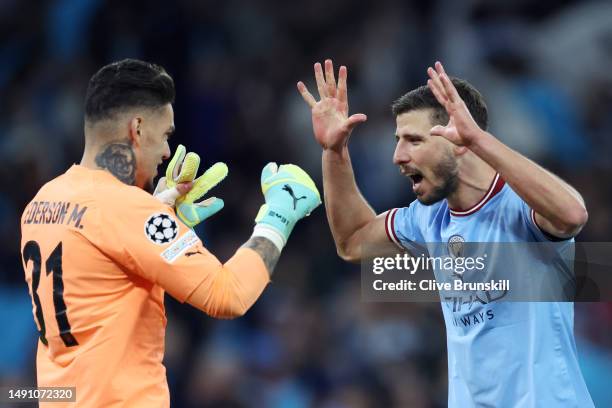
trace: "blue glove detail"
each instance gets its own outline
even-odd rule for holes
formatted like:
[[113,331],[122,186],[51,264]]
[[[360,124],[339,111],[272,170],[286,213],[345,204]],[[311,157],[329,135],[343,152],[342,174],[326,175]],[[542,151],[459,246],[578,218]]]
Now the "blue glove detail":
[[297,221],[309,215],[317,207],[321,204],[321,198],[316,186],[308,174],[296,165],[288,164],[279,166],[273,162],[267,164],[262,171],[261,178],[261,185],[265,200],[265,204],[261,207],[255,220],[259,224],[266,224],[279,232],[286,242]]

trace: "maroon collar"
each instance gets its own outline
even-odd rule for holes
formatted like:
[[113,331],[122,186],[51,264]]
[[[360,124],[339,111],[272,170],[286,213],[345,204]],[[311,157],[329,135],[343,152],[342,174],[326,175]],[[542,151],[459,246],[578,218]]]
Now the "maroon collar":
[[498,193],[499,193],[504,186],[505,182],[500,176],[497,172],[487,192],[479,202],[470,208],[465,210],[457,209],[450,208],[451,215],[456,216],[467,216],[472,214],[476,212],[481,208]]

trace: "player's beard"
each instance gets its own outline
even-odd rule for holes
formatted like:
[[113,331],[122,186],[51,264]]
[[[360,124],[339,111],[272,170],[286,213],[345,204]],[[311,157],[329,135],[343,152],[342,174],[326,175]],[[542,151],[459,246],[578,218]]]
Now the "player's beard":
[[431,190],[428,195],[420,195],[416,197],[423,205],[432,205],[446,198],[456,191],[459,183],[458,172],[458,165],[456,159],[452,154],[449,153],[444,156],[440,162],[435,165],[432,171],[435,179],[443,181],[441,185],[434,185],[430,180]]

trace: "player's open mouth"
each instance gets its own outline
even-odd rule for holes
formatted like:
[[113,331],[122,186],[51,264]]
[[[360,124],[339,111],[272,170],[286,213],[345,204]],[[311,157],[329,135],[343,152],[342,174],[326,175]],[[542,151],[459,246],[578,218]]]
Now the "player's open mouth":
[[423,176],[420,174],[412,174],[408,177],[412,180],[413,184],[413,191],[417,192],[416,191],[423,179]]

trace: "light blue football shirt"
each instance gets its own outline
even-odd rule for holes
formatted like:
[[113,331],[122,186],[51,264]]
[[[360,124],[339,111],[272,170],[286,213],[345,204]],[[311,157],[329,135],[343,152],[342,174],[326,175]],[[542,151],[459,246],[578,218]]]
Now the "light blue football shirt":
[[[447,334],[449,391],[448,407],[472,407],[594,407],[579,367],[573,329],[574,310],[571,302],[462,302],[441,301]],[[550,240],[535,223],[532,210],[497,174],[491,186],[481,201],[472,209],[460,212],[449,209],[446,199],[428,207],[415,200],[409,207],[390,210],[387,215],[387,234],[392,241],[408,249],[414,248],[414,244],[447,243],[453,237],[460,236],[467,242],[542,242]],[[524,251],[519,258],[525,265],[538,263],[537,254]],[[494,259],[490,259],[489,268],[495,268]]]

